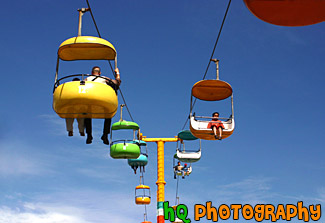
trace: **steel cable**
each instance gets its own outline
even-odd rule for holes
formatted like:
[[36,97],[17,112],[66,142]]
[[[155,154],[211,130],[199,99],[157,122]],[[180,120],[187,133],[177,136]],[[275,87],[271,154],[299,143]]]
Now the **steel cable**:
[[[214,47],[209,60],[207,67],[205,71],[205,73],[202,79],[203,80],[204,80],[206,76],[214,54],[222,31],[225,21],[226,18],[228,13],[231,2],[231,0],[229,0],[228,4],[223,20],[220,28],[219,31],[216,41],[214,45]],[[197,99],[196,97],[193,103],[193,107],[191,104],[191,110],[189,114],[186,119],[185,123],[182,129],[183,131],[189,119],[189,116],[193,109],[195,104],[196,104]]]
[[[101,38],[101,36],[96,22],[93,14],[88,0],[86,0],[89,10],[90,13],[94,24],[95,26],[99,37]],[[127,110],[132,121],[134,122],[134,120],[132,116],[128,106],[122,92],[121,88],[119,88],[119,91],[120,93],[126,108],[127,108]],[[113,68],[110,61],[108,60],[110,67],[114,77],[115,77],[114,69]]]

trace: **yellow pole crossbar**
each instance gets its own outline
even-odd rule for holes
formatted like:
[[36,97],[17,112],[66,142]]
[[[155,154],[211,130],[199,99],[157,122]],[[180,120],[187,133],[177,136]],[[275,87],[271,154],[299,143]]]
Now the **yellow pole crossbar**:
[[167,142],[176,142],[180,139],[176,136],[173,138],[147,138],[146,136],[142,136],[142,134],[140,134],[140,139],[146,142],[156,142],[157,144],[157,183],[156,181],[157,187],[157,223],[164,223],[163,203],[165,200],[165,185],[166,183],[164,179],[164,143]]

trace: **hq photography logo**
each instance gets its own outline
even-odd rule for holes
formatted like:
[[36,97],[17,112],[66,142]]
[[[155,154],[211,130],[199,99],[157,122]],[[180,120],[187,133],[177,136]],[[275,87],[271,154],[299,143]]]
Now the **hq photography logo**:
[[[254,206],[247,204],[243,205],[241,204],[233,204],[229,205],[223,204],[217,208],[212,206],[212,202],[206,202],[206,205],[199,204],[195,204],[194,209],[194,221],[206,220],[201,218],[206,217],[207,220],[211,220],[213,222],[217,222],[221,220],[237,220],[241,217],[246,220],[254,220],[258,222],[265,220],[270,220],[274,222],[281,220],[291,221],[293,219],[297,219],[305,222],[314,221],[318,221],[321,217],[321,204],[314,205],[304,206],[302,201],[298,201],[296,205],[292,204],[285,204],[287,205],[280,204],[276,206],[269,204],[258,204]],[[182,204],[172,207],[169,206],[169,201],[163,203],[164,211],[164,219],[169,221],[174,222],[176,218],[180,219],[185,223],[189,223],[192,221],[188,217],[188,208],[186,205]]]

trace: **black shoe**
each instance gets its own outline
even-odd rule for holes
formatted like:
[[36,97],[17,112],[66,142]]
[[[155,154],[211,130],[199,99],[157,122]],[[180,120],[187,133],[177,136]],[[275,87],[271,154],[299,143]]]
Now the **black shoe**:
[[106,135],[104,135],[100,138],[102,139],[104,144],[109,145],[109,143],[108,136]]
[[216,137],[214,138],[218,140],[219,138],[217,135],[213,136]]
[[186,176],[182,176],[182,179],[186,178],[184,177]]
[[87,144],[91,144],[92,142],[93,137],[91,135],[87,135],[86,145]]
[[174,179],[176,179],[176,175],[174,175]]
[[219,140],[222,140],[222,136],[219,136]]

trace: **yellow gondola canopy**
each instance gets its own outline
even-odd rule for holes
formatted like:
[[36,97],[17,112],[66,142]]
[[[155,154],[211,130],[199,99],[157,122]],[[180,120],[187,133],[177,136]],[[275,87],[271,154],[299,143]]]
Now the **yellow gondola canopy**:
[[146,185],[141,185],[143,184],[136,186],[136,189],[150,189],[150,187]]
[[232,88],[227,82],[219,80],[203,80],[194,84],[192,88],[192,95],[197,98],[201,100],[208,101],[216,101],[225,99],[231,96],[232,94]]
[[67,61],[80,60],[114,60],[116,56],[116,51],[113,45],[109,42],[103,39],[98,37],[88,36],[79,36],[77,37],[73,37],[64,41],[60,46],[58,51],[58,55],[60,59]]

